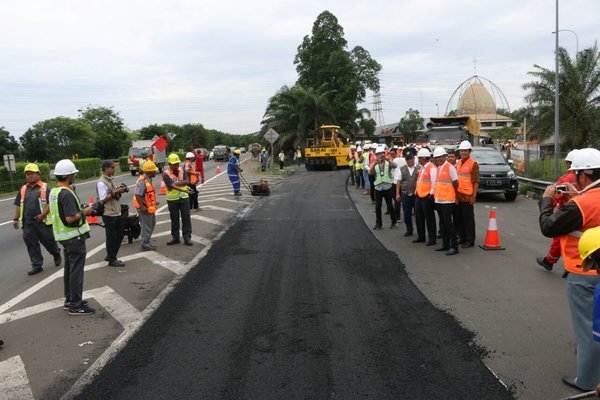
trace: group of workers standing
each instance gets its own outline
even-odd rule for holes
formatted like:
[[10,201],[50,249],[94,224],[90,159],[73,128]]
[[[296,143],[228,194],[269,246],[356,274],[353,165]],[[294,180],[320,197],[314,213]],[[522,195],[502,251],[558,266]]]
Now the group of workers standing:
[[[382,229],[382,204],[384,199],[391,222],[390,228],[396,228],[402,212],[406,229],[404,236],[411,236],[415,233],[412,219],[414,214],[417,238],[412,243],[423,243],[427,246],[436,246],[438,238],[442,239],[442,245],[434,250],[444,252],[449,256],[459,254],[458,245],[462,244],[463,249],[473,247],[475,239],[475,224],[473,207],[479,183],[479,170],[477,162],[471,158],[472,147],[468,141],[463,141],[455,152],[448,153],[444,147],[437,147],[432,154],[428,148],[424,147],[418,150],[413,147],[407,147],[401,150],[395,146],[388,150],[381,146],[367,144],[363,147],[352,148],[348,158],[350,169],[350,182],[358,188],[364,190],[362,195],[369,195],[375,204],[376,222],[374,230]],[[439,216],[436,222],[436,210]]]

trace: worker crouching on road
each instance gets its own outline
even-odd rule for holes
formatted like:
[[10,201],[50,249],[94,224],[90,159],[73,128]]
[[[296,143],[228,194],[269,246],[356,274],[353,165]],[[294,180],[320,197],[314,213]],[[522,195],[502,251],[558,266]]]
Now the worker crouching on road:
[[235,149],[234,154],[230,158],[228,164],[228,176],[232,185],[235,196],[241,196],[240,187],[240,180],[239,173],[244,172],[240,167],[239,159],[241,152],[239,149]]
[[441,247],[434,249],[437,251],[445,251],[448,256],[459,254],[456,233],[453,220],[453,216],[456,205],[456,191],[458,187],[458,175],[455,167],[446,160],[447,154],[446,150],[442,147],[437,147],[434,151],[433,155],[437,162],[437,171],[436,180],[434,188],[434,199],[440,222],[441,232],[443,243]]
[[479,166],[477,162],[471,157],[472,147],[471,142],[464,141],[459,144],[458,150],[460,154],[460,159],[457,163],[456,167],[458,174],[458,187],[456,195],[457,199],[457,213],[458,217],[455,223],[459,239],[457,243],[462,244],[462,248],[469,248],[474,246],[475,238],[475,228],[474,205],[480,181]]
[[197,187],[199,172],[197,172],[194,162],[195,157],[193,152],[188,152],[186,155],[186,160],[184,164],[184,170],[189,179],[189,186],[192,191],[189,197],[190,204],[190,208],[194,210],[198,210],[198,192]]
[[169,166],[162,175],[166,188],[166,198],[170,215],[172,239],[166,243],[169,245],[180,244],[180,232],[179,234],[180,225],[179,221],[181,215],[182,229],[182,234],[185,245],[192,246],[191,236],[192,232],[189,197],[192,191],[188,186],[189,181],[186,173],[179,168],[180,160],[178,154],[170,154],[168,158]]
[[126,266],[124,262],[116,258],[121,245],[124,235],[124,223],[121,214],[121,205],[119,201],[123,192],[129,189],[125,186],[121,186],[117,187],[113,182],[115,169],[119,164],[110,160],[106,160],[101,163],[102,174],[97,184],[97,189],[98,199],[104,204],[104,210],[102,217],[105,229],[107,255],[105,259],[110,267],[121,267]]
[[70,315],[82,316],[93,314],[95,310],[87,306],[87,301],[82,299],[83,290],[84,268],[86,257],[86,241],[89,237],[90,227],[85,218],[93,212],[91,207],[82,208],[81,204],[72,186],[75,180],[75,176],[79,172],[71,161],[67,159],[63,159],[56,164],[54,174],[58,182],[58,187],[52,189],[49,198],[50,208],[53,219],[54,238],[64,247],[65,258],[64,263],[64,291],[65,297],[64,308],[68,310]]
[[393,178],[394,174],[393,170],[392,163],[385,158],[385,150],[383,147],[379,147],[376,151],[377,162],[371,164],[369,174],[375,176],[374,186],[376,206],[375,210],[376,214],[376,223],[373,229],[377,230],[382,228],[382,203],[385,198],[388,213],[391,219],[391,223],[390,228],[395,228],[397,223],[396,214],[393,207],[392,197],[393,197],[392,187],[394,182]]
[[[421,148],[417,154],[420,166],[415,192],[416,196],[415,203],[415,219],[417,230],[417,237],[412,243],[426,242],[427,246],[432,246],[436,244],[436,221],[434,209],[434,190],[437,171],[435,165],[430,161],[432,153],[426,148]],[[426,241],[426,232],[429,235]]]
[[55,266],[59,267],[62,261],[60,251],[54,237],[52,227],[52,219],[48,202],[51,191],[50,185],[41,181],[39,168],[36,164],[30,163],[25,166],[24,170],[26,177],[26,184],[22,186],[15,199],[14,205],[16,206],[15,216],[13,219],[13,227],[16,229],[22,228],[23,232],[23,239],[26,245],[32,268],[28,271],[28,275],[33,275],[43,271],[43,257],[40,242],[53,257]]
[[151,238],[155,225],[155,215],[158,204],[156,200],[156,193],[152,181],[158,169],[155,163],[151,161],[147,161],[142,167],[143,174],[137,180],[134,193],[133,204],[138,211],[141,227],[141,251],[148,251],[157,249],[151,243]]
[[600,380],[600,342],[596,342],[592,337],[592,315],[595,287],[600,281],[600,276],[594,271],[584,270],[578,247],[580,237],[589,229],[600,226],[600,151],[590,148],[580,150],[574,156],[571,168],[575,173],[578,186],[583,189],[579,192],[574,185],[567,183],[566,194],[572,197],[563,207],[555,211],[553,203],[557,196],[556,185],[551,185],[547,187],[540,202],[540,214],[539,221],[542,234],[550,238],[560,237],[561,249],[565,269],[568,273],[567,280],[567,294],[576,341],[577,359],[577,377],[563,377],[563,383],[581,390],[592,390]]

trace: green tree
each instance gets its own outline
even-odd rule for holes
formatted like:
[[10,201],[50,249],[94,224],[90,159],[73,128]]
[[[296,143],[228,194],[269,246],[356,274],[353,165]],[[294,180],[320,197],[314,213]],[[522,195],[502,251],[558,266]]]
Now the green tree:
[[123,120],[118,113],[111,108],[103,107],[93,107],[89,106],[80,110],[80,119],[91,126],[96,135],[95,148],[95,152],[97,157],[105,159],[115,159],[122,155],[126,154],[131,142],[129,139],[127,130],[125,128]]
[[424,119],[420,115],[419,111],[415,109],[410,108],[406,112],[404,117],[402,117],[398,125],[398,130],[404,137],[404,142],[408,144],[409,143],[413,143],[415,140],[417,135],[417,131],[423,128]]
[[[600,55],[596,44],[592,47],[581,51],[572,59],[564,48],[558,49],[559,63],[559,112],[561,145],[568,149],[585,147],[598,141],[600,126],[600,98],[599,94],[600,86],[600,67],[599,63]],[[533,112],[534,116],[531,127],[535,134],[541,139],[552,135],[554,130],[555,84],[555,70],[534,65],[535,70],[527,73],[536,79],[521,86],[528,92],[525,98],[534,108]]]
[[297,85],[309,90],[314,90],[319,94],[325,94],[330,105],[333,115],[330,123],[337,123],[350,132],[354,123],[358,104],[364,101],[366,94],[366,90],[378,91],[380,87],[379,80],[377,76],[382,66],[370,56],[369,52],[359,45],[348,51],[343,29],[334,15],[328,11],[324,11],[317,18],[313,25],[311,36],[306,36],[299,47],[294,61],[298,75]]
[[25,150],[25,155],[27,160],[43,162],[54,162],[66,158],[71,158],[73,154],[77,154],[81,158],[97,156],[95,150],[95,134],[91,126],[79,119],[75,119],[63,117],[59,117],[39,122],[27,130],[20,139],[22,145]]
[[0,127],[0,156],[7,154],[14,154],[17,158],[19,150],[19,145],[15,138],[3,127]]

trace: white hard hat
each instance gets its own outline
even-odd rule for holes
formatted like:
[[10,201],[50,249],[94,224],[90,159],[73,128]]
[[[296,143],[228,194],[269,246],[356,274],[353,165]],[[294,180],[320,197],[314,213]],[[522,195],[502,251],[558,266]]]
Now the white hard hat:
[[585,148],[577,151],[574,156],[570,170],[585,170],[600,169],[600,151],[596,149],[592,148]]
[[377,154],[381,153],[385,153],[385,148],[382,146],[380,146],[376,148],[375,153]]
[[370,149],[371,145],[370,147],[370,143],[369,145],[368,143],[364,145],[363,148],[363,149],[367,150]]
[[54,171],[54,175],[57,176],[65,176],[73,174],[79,172],[72,161],[67,159],[63,159],[56,163]]
[[186,159],[195,158],[194,154],[191,152],[187,152],[186,157]]
[[573,149],[566,155],[565,160],[566,161],[573,162],[575,154],[578,152],[578,149]]
[[447,153],[446,149],[440,146],[439,146],[435,148],[433,155],[433,157],[437,157],[445,155],[447,155]]
[[360,146],[359,145],[356,149],[357,152],[363,152],[363,148]]
[[472,148],[472,146],[470,142],[466,140],[465,140],[461,142],[458,148],[458,150],[471,150]]
[[418,151],[417,156],[418,157],[427,158],[431,157],[431,155],[430,151],[426,148],[422,148]]

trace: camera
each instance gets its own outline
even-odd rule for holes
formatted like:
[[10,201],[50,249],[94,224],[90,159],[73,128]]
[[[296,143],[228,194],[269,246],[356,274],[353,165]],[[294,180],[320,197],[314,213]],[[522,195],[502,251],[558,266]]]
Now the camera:
[[562,193],[566,193],[568,191],[567,186],[568,185],[561,184],[559,185],[557,185],[555,189],[556,189],[557,192]]
[[118,186],[122,188],[123,188],[125,193],[128,193],[129,191],[129,189],[125,183],[122,183]]
[[91,207],[92,209],[89,215],[93,217],[98,216],[102,216],[104,212],[104,205],[101,201],[97,201],[91,204],[82,203],[81,206],[82,210],[83,210],[88,207]]

